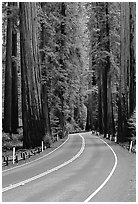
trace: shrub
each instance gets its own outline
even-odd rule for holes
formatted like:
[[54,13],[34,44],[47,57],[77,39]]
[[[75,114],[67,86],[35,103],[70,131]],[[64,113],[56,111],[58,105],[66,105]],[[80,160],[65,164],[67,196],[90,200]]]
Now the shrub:
[[51,146],[51,142],[52,143],[51,139],[49,135],[46,135],[44,138],[44,145],[48,148],[52,147]]
[[136,112],[135,110],[129,119],[128,118],[127,125],[127,131],[128,137],[136,137]]

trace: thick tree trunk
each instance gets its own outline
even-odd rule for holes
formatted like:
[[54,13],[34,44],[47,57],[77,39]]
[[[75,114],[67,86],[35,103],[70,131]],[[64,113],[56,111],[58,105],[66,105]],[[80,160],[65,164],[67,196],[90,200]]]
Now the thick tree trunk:
[[[18,100],[17,81],[17,68],[16,59],[15,59],[17,56],[17,33],[14,28],[14,25],[15,21],[13,21],[12,14],[9,10],[8,12],[7,15],[11,15],[11,17],[8,17],[7,24],[7,35],[6,54],[6,60],[5,79],[5,89],[4,108],[4,131],[10,133],[15,133],[17,132],[18,124]],[[17,3],[15,2],[11,3],[8,3],[9,8],[15,6],[17,6]]]
[[121,5],[121,91],[122,97],[121,95],[122,101],[124,96],[126,108],[126,115],[128,118],[129,112],[129,102],[128,95],[129,87],[130,79],[129,81],[130,69],[130,17],[129,2],[122,2]]
[[108,87],[107,90],[108,90],[107,93],[107,103],[108,105],[107,110],[108,108],[107,113],[107,125],[108,129],[107,131],[109,135],[114,135],[115,131],[114,133],[115,130],[114,123],[113,106],[112,103],[112,99],[111,84],[111,76],[109,71],[108,75],[107,86]]
[[129,3],[130,9],[130,82],[129,86],[130,84],[129,91],[129,104],[130,102],[129,109],[129,117],[132,114],[136,106],[136,4],[135,2],[131,2]]
[[[114,129],[115,131],[114,122],[113,110],[112,103],[112,97],[111,80],[111,73],[110,68],[111,70],[110,57],[108,56],[106,57],[107,63],[106,61],[107,67],[106,65],[107,73],[107,133],[110,135],[114,135]],[[109,22],[109,5],[107,1],[106,4],[106,35],[107,39],[106,46],[106,50],[109,54],[110,52],[110,35],[109,31],[110,33]]]
[[[86,127],[86,131],[88,131],[92,129],[94,129],[93,124],[93,118],[92,116],[93,112],[92,110],[93,106],[93,102],[92,104],[93,100],[93,94],[91,93],[89,93],[88,98],[87,113]],[[88,89],[92,89],[92,80],[90,80],[88,85]],[[90,70],[92,70],[92,63],[91,58],[90,56],[89,69]]]
[[[4,123],[3,130],[6,132],[11,133],[12,131],[12,98],[12,28],[13,24],[12,19],[10,16],[7,20],[7,31],[6,48],[6,59],[5,76],[5,86],[4,103]],[[13,3],[8,3],[9,8]],[[7,15],[11,15],[10,11],[8,11]]]
[[[132,26],[136,23],[132,22],[132,15],[129,2],[122,2],[121,5],[121,52],[120,75],[120,79],[119,98],[119,102],[120,100],[119,107],[120,111],[118,117],[118,125],[121,126],[118,130],[118,140],[122,141],[127,135],[126,129],[127,124],[127,120],[135,106],[133,103],[135,100],[135,88],[131,88],[134,86],[131,84],[135,84],[134,79],[135,71],[135,55],[133,52],[135,48],[134,49],[131,47],[135,46],[134,40],[135,36],[134,32],[135,28]],[[132,94],[134,94],[133,99],[132,98]],[[136,15],[134,14],[133,18]],[[131,110],[131,106],[133,107]],[[133,34],[134,38],[132,36]]]
[[23,124],[23,144],[25,148],[35,147],[36,146],[41,145],[41,141],[44,135],[44,127],[42,117],[42,113],[41,90],[41,74],[39,58],[38,51],[38,25],[37,18],[36,3],[28,2],[20,2],[20,23],[21,31],[20,36],[21,58],[21,65],[22,87],[22,102]]
[[86,131],[89,131],[94,128],[92,122],[92,100],[93,96],[92,98],[92,93],[88,95],[88,100],[87,113],[86,127]]
[[42,102],[43,116],[44,120],[45,134],[46,135],[50,136],[51,135],[50,120],[49,112],[48,103],[47,89],[46,84],[43,84],[42,87]]
[[[60,58],[59,62],[61,66],[61,70],[65,70],[64,53],[65,40],[63,39],[64,38],[62,37],[66,35],[65,28],[65,22],[64,18],[66,17],[65,11],[66,13],[66,6],[64,2],[60,3],[61,4],[61,8],[60,15],[61,13],[61,18],[63,18],[61,22],[60,29],[61,34],[60,43]],[[64,108],[65,104],[64,96],[65,90],[63,90],[62,86],[60,89],[62,90],[57,90],[57,92],[58,92],[61,104],[61,110],[59,112],[59,118],[60,126],[62,130],[62,135],[64,138],[65,132],[65,112]],[[62,84],[64,79],[60,78],[59,80],[61,80]],[[65,84],[65,81],[64,82]]]
[[[103,115],[102,113],[103,119],[103,129],[104,137],[106,137],[107,131],[107,97],[107,80],[108,66],[109,66],[107,62],[105,62],[101,59],[100,63],[99,61],[101,72],[101,86],[102,84],[101,91],[101,99],[102,109]],[[100,39],[98,39],[101,44],[100,49],[101,53],[103,50],[107,51],[107,44],[105,39],[106,35],[106,3],[102,2],[103,3],[100,2],[96,3],[97,9],[97,16],[98,28],[100,29],[99,38]],[[99,102],[99,115],[101,111],[100,104],[100,100]],[[99,91],[99,100],[100,98],[100,89]],[[99,123],[101,119],[99,118]],[[100,117],[100,115],[98,116]]]
[[99,75],[98,82],[98,124],[99,132],[102,133],[103,133],[103,116],[102,101],[102,93],[101,86],[102,88],[101,74],[100,69],[98,75]]
[[103,114],[104,112],[103,116],[104,128],[104,137],[106,137],[107,131],[107,66],[106,68],[104,64],[102,76],[102,90],[103,104]]
[[[45,129],[45,135],[51,135],[50,118],[50,113],[49,113],[50,111],[48,105],[48,98],[47,83],[43,83],[42,88],[42,98],[43,104],[42,102],[43,110],[44,123]],[[40,48],[43,50],[41,54],[41,62],[44,67],[45,65],[45,53],[43,49],[44,49],[47,44],[49,39],[48,40],[48,36],[46,28],[43,22],[42,26],[41,37],[41,41]],[[46,11],[46,4],[44,1],[42,4],[41,2],[41,7],[43,12],[45,13]],[[45,72],[45,76],[47,74],[46,71],[47,73],[46,66],[44,69],[46,70]]]
[[[11,121],[12,125],[12,132],[15,133],[17,132],[18,124],[18,84],[17,67],[17,63],[15,58],[17,57],[17,32],[13,27],[12,36],[12,58],[13,56],[12,65],[12,117]],[[13,2],[13,6],[17,6],[17,2]]]

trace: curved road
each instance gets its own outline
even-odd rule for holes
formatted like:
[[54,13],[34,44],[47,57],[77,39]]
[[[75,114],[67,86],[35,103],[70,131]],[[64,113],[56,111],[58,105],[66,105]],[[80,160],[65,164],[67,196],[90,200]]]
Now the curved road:
[[3,194],[2,196],[3,202],[52,202],[89,202],[87,201],[96,202],[124,202],[128,201],[128,195],[129,193],[128,188],[131,178],[131,174],[130,174],[132,154],[130,154],[115,143],[108,141],[107,145],[103,140],[89,133],[83,133],[79,134],[74,134],[70,135],[68,140],[58,149],[49,155],[31,163],[23,166],[6,171],[3,171],[2,176],[2,188]]

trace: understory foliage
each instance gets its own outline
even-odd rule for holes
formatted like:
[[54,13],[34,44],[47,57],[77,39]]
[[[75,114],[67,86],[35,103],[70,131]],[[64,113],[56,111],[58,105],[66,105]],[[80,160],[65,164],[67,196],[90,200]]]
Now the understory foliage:
[[45,5],[45,10],[40,9],[40,24],[43,24],[46,30],[46,43],[44,47],[39,51],[45,54],[45,58],[42,65],[42,83],[46,83],[48,94],[48,105],[50,113],[50,122],[52,130],[60,129],[64,132],[67,129],[75,130],[75,128],[79,128],[84,126],[85,114],[83,114],[85,108],[83,102],[84,98],[85,82],[83,78],[81,77],[86,69],[88,69],[85,60],[86,51],[84,49],[82,52],[82,46],[86,47],[82,39],[84,32],[78,23],[80,20],[80,15],[79,10],[82,9],[80,4],[68,3],[50,3],[46,2]]

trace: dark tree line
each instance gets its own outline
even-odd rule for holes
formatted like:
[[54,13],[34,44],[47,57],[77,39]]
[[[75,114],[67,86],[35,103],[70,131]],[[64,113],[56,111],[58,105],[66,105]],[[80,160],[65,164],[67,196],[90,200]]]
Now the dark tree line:
[[[87,5],[89,8],[89,16],[90,20],[88,23],[91,38],[91,61],[89,69],[96,73],[97,83],[98,92],[96,97],[98,97],[98,115],[97,113],[98,124],[94,122],[93,114],[95,111],[88,112],[87,116],[88,126],[86,126],[88,130],[94,126],[101,133],[112,135],[117,134],[118,141],[122,141],[130,135],[130,131],[128,134],[128,127],[127,122],[135,110],[136,102],[136,86],[135,82],[136,66],[135,60],[136,48],[136,43],[135,39],[136,33],[136,24],[135,26],[136,18],[136,13],[135,11],[136,7],[135,3],[118,3],[98,2],[95,3],[91,3]],[[92,98],[93,93],[88,96]],[[92,104],[91,101],[89,107]],[[91,119],[89,119],[91,113]],[[132,95],[134,96],[132,100]],[[94,90],[94,84],[93,89]]]

